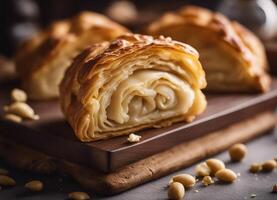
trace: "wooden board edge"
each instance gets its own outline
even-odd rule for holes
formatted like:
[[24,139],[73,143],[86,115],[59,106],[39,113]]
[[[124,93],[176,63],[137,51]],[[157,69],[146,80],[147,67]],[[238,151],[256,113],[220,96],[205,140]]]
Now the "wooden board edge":
[[263,134],[268,130],[274,127],[276,123],[276,116],[270,112],[266,112],[253,117],[219,131],[213,132],[203,137],[176,146],[166,151],[154,155],[126,166],[112,173],[105,174],[95,170],[65,161],[57,159],[27,147],[4,138],[0,138],[0,157],[13,166],[21,169],[45,173],[51,173],[57,171],[69,174],[84,187],[97,193],[108,195],[119,193],[149,181],[168,174],[172,172],[188,166],[206,157],[213,155],[226,149],[234,143],[244,142]]

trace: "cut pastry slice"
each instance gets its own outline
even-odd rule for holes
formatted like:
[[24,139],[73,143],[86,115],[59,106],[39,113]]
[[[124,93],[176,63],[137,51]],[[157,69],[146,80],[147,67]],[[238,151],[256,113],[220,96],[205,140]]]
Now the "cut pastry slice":
[[168,126],[175,122],[184,121],[190,121],[197,115],[203,112],[206,106],[206,98],[200,90],[206,86],[205,74],[198,59],[198,53],[191,46],[174,41],[169,38],[154,39],[150,36],[128,34],[120,37],[111,43],[106,42],[97,44],[86,50],[77,57],[68,69],[60,86],[60,99],[63,112],[74,130],[77,137],[82,141],[93,141],[101,139],[105,139],[129,133],[150,127],[161,127]]
[[27,92],[30,98],[40,100],[50,99],[58,97],[58,86],[63,76],[66,69],[71,63],[72,59],[79,53],[90,45],[99,42],[111,40],[127,32],[125,28],[102,15],[90,12],[83,12],[71,19],[56,22],[50,25],[47,29],[42,31],[26,42],[17,50],[16,61],[17,70],[19,74],[24,88]]
[[206,9],[192,6],[187,6],[177,12],[167,13],[155,22],[149,25],[147,30],[148,34],[156,36],[160,35],[169,36],[176,40],[184,42],[191,45],[199,51],[200,56],[200,60],[206,73],[207,82],[208,84],[207,88],[209,91],[226,92],[262,92],[268,90],[270,85],[270,79],[266,72],[267,64],[264,47],[260,41],[256,36],[241,25],[236,22],[232,22],[222,15],[218,13],[214,13]]

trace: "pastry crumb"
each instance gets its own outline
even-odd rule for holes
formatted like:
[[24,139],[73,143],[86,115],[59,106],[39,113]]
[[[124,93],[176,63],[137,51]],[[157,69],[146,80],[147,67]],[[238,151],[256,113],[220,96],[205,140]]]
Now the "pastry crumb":
[[142,137],[133,133],[132,133],[128,136],[127,140],[131,143],[136,143],[140,141],[141,138]]
[[210,175],[211,171],[211,170],[207,165],[205,162],[201,162],[203,163],[198,164],[195,168],[194,170],[196,174],[197,177],[202,177]]
[[205,176],[202,181],[203,185],[206,186],[210,185],[214,183],[214,180],[209,176]]

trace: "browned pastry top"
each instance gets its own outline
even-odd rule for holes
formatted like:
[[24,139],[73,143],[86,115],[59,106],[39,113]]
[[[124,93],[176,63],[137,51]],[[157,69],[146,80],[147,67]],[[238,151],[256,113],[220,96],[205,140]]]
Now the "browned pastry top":
[[[151,46],[158,46],[167,48],[171,48],[182,52],[184,51],[197,59],[200,57],[197,51],[189,45],[173,40],[169,37],[165,37],[161,36],[155,40],[152,36],[141,35],[137,34],[126,34],[119,37],[111,43],[107,42],[98,43],[93,45],[85,50],[80,55],[76,57],[71,66],[67,71],[61,84],[60,90],[62,94],[66,94],[74,88],[73,92],[79,89],[80,85],[92,78],[92,76],[98,73],[97,71],[103,71],[103,67],[108,63],[111,63],[117,59],[126,55],[130,55],[135,52],[141,49],[145,49]],[[82,92],[83,96],[81,96],[79,100],[84,103],[91,94],[92,93]],[[206,79],[199,79],[197,85],[201,88],[206,88]],[[66,82],[74,83],[73,87]],[[66,96],[71,99],[72,96]],[[65,109],[65,105],[61,108]],[[62,86],[69,86],[68,88]],[[91,81],[95,81],[93,78]]]
[[263,45],[259,39],[255,35],[240,24],[234,21],[231,21],[223,15],[219,13],[210,11],[210,10],[201,7],[193,6],[187,6],[180,9],[176,12],[169,12],[163,15],[161,18],[150,24],[148,28],[147,32],[152,35],[156,35],[161,28],[165,29],[169,29],[175,25],[187,25],[204,28],[212,33],[213,37],[217,37],[219,41],[224,41],[226,45],[228,45],[233,48],[244,61],[249,66],[251,66],[251,73],[254,76],[258,75],[260,79],[263,79],[261,86],[261,90],[264,91],[268,89],[270,83],[269,78],[265,76],[259,76],[265,73],[264,72],[267,67],[267,62]]
[[[157,127],[168,126],[177,121],[182,121],[193,118],[204,110],[206,106],[206,101],[201,91],[206,85],[205,75],[201,65],[198,60],[199,56],[197,51],[188,45],[162,36],[156,39],[150,36],[135,34],[125,34],[110,42],[105,42],[94,44],[76,57],[71,65],[67,70],[63,79],[60,85],[60,97],[62,110],[74,130],[77,137],[83,141],[91,141],[108,138],[130,133],[148,127]],[[152,118],[143,117],[139,120],[142,114],[135,114],[139,107],[145,105],[137,104],[131,101],[128,103],[123,99],[149,98],[156,98],[155,95],[150,97],[145,88],[149,91],[155,91],[149,83],[162,84],[165,80],[169,91],[175,90],[171,97],[172,101],[185,103],[187,99],[182,98],[187,95],[186,90],[190,91],[188,98],[192,100],[187,111],[183,111],[185,106],[169,115],[165,112],[178,108],[178,103],[164,111],[155,106],[155,110],[147,111]],[[120,113],[120,116],[137,116],[134,121],[132,117],[123,119],[114,113]],[[169,78],[157,78],[157,73],[163,74]],[[153,115],[157,115],[161,112],[161,117],[157,116],[154,119]],[[178,83],[175,87],[174,81],[178,79]],[[183,96],[178,94],[185,92]],[[189,86],[182,86],[187,83]],[[138,106],[136,108],[132,107],[134,105]],[[176,79],[172,77],[181,77]],[[114,111],[120,108],[120,111]],[[129,88],[126,90],[122,88]],[[181,114],[178,112],[182,110]]]
[[175,24],[191,24],[191,25],[204,27],[216,33],[220,38],[224,40],[230,45],[238,51],[245,54],[246,59],[248,51],[244,47],[244,45],[242,40],[243,38],[239,38],[236,32],[234,32],[234,28],[241,32],[242,37],[246,34],[252,34],[240,25],[238,23],[229,21],[225,16],[221,14],[216,12],[212,12],[207,9],[194,6],[187,6],[182,8],[177,12],[171,12],[167,13],[158,21],[152,24],[149,28],[150,32],[154,30],[158,27],[170,25]]
[[[89,67],[82,67],[80,74],[84,77],[92,71],[96,70],[95,67],[101,67],[101,65],[106,63],[111,62],[119,56],[123,56],[125,54],[131,54],[139,49],[143,49],[147,48],[152,45],[156,45],[165,46],[187,52],[188,54],[192,54],[194,56],[198,59],[199,55],[197,51],[189,45],[173,40],[169,37],[165,37],[161,36],[155,40],[152,36],[141,35],[137,34],[126,34],[121,36],[114,41],[110,44],[108,43],[96,44],[86,50],[83,54],[87,54],[88,51],[92,53],[87,57],[85,65]],[[83,59],[80,55],[78,59]],[[96,53],[94,49],[97,49],[97,53]],[[101,53],[99,53],[99,49],[101,49]],[[82,82],[80,78],[80,82]]]
[[[117,33],[113,33],[116,29],[119,32],[127,32],[127,29],[121,26],[102,15],[96,13],[84,11],[78,15],[70,19],[55,22],[46,29],[20,46],[17,54],[16,58],[18,65],[18,70],[21,74],[26,75],[31,75],[35,71],[43,67],[47,68],[47,62],[60,53],[65,43],[77,40],[80,35],[85,34],[85,32],[91,29],[98,30],[104,39],[110,40]],[[94,37],[98,37],[95,34]]]

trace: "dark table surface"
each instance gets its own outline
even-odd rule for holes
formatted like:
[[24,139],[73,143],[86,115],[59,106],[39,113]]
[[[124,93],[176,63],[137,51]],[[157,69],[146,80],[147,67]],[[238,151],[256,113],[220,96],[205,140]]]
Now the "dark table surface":
[[[277,157],[277,129],[269,134],[247,143],[248,151],[247,157],[240,163],[230,163],[228,153],[224,152],[216,156],[217,158],[221,159],[226,163],[227,167],[233,170],[240,175],[235,183],[226,185],[220,184],[215,184],[204,188],[200,182],[192,189],[187,191],[185,199],[194,200],[210,199],[215,200],[226,200],[251,199],[268,200],[277,199],[277,194],[271,193],[272,185],[277,183],[277,169],[271,173],[262,173],[255,175],[248,172],[248,168],[252,162],[260,162]],[[58,175],[44,176],[20,171],[7,166],[4,162],[0,162],[0,167],[6,168],[11,171],[11,176],[15,178],[17,182],[17,186],[12,188],[3,188],[0,192],[0,199],[7,200],[21,199],[24,200],[59,200],[66,199],[69,192],[76,191],[82,191],[82,189],[68,177]],[[180,173],[189,173],[193,174],[194,166],[182,170],[170,175],[151,182],[138,187],[118,195],[111,197],[98,197],[92,193],[91,195],[92,199],[125,200],[160,200],[167,199],[167,193],[166,186],[171,176]],[[45,189],[42,193],[30,193],[24,189],[23,185],[27,181],[37,179],[44,181]],[[250,198],[251,194],[256,194],[256,198]],[[197,194],[195,191],[196,189],[200,191]]]

